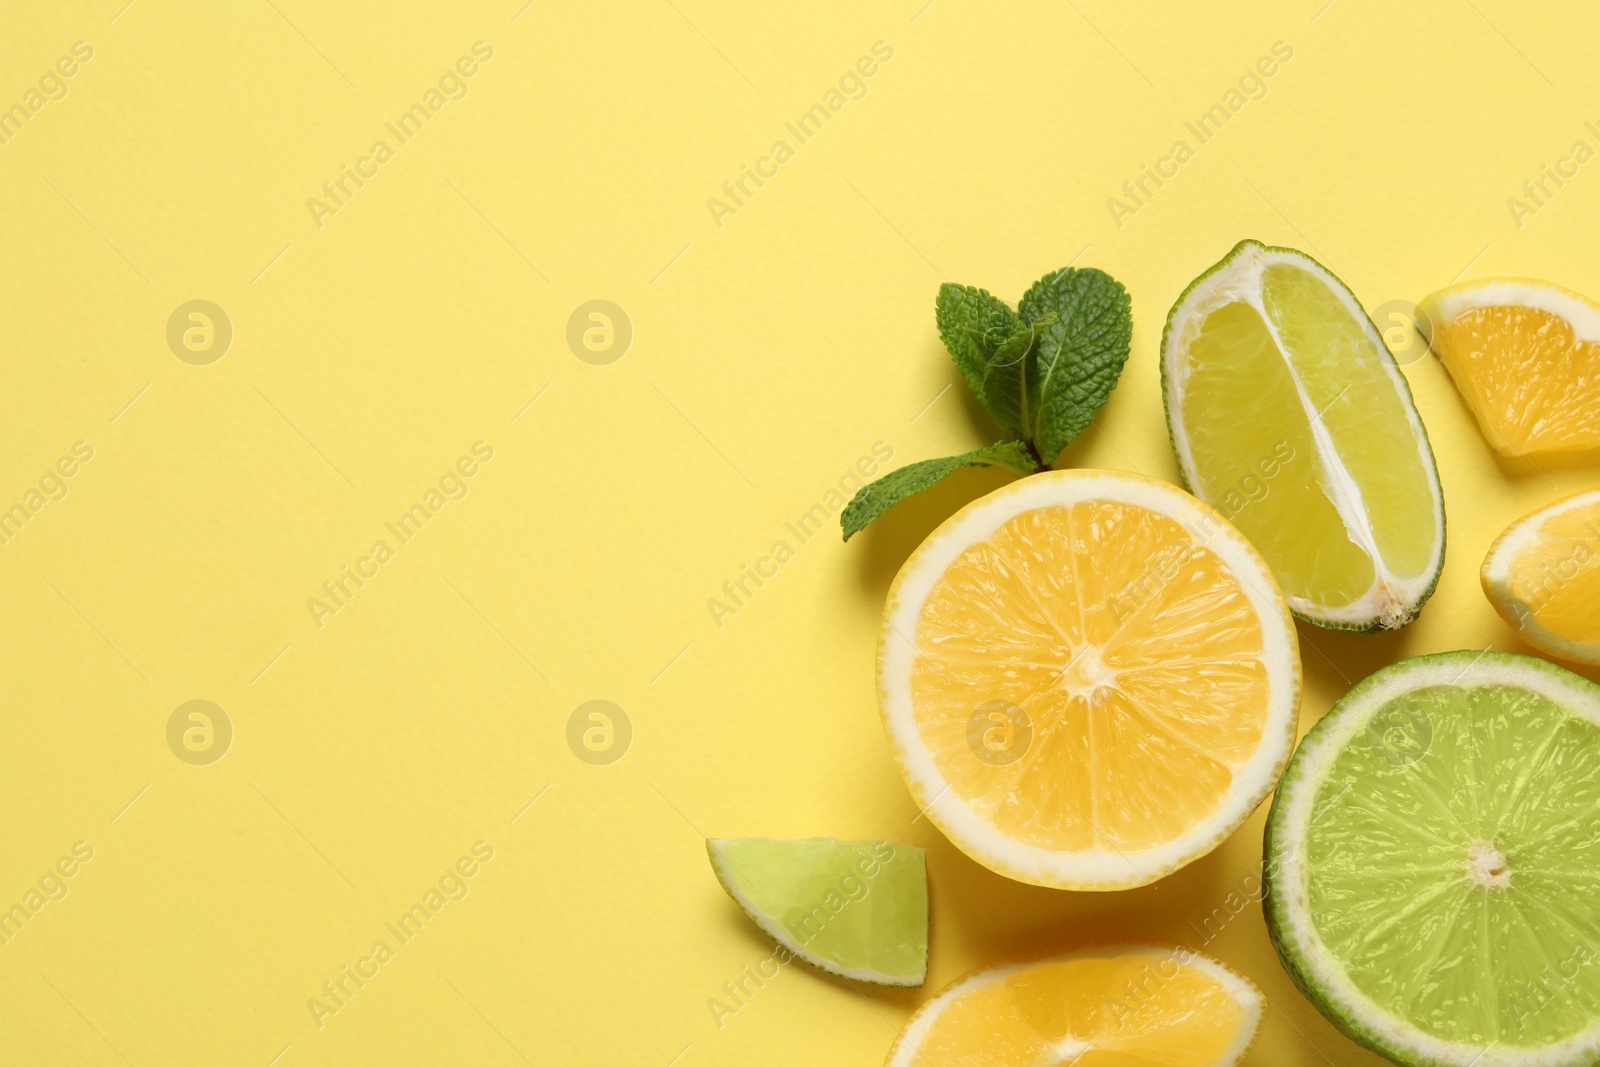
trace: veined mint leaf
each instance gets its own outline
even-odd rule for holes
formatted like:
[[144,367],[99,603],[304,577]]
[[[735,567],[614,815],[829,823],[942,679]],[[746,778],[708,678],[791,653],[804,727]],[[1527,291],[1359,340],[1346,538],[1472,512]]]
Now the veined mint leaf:
[[[936,303],[936,320],[939,333],[963,377],[979,401],[988,407],[987,370],[996,352],[1022,325],[1017,313],[986,291],[978,288],[947,283],[940,287]],[[1015,432],[1018,427],[1006,426]]]
[[1024,437],[1029,436],[1033,404],[1027,391],[1041,336],[1047,327],[1057,322],[1054,312],[1046,312],[1035,322],[1019,322],[1013,333],[996,349],[985,368],[986,408],[1001,425]]
[[917,462],[901,468],[861,488],[839,516],[845,541],[899,501],[932,486],[955,471],[968,466],[1002,466],[1021,474],[1030,474],[1039,470],[1023,441],[1006,441],[961,455]]
[[[1131,337],[1131,300],[1124,286],[1099,269],[1068,267],[1045,276],[1032,286],[1019,304],[1020,317],[1027,323],[1043,325],[1037,345],[1026,363],[1026,425],[1018,432],[1033,442],[1041,458],[1047,465],[1085,429],[1114,388],[1128,356]],[[1056,321],[1044,325],[1047,316],[1054,314]]]
[[984,393],[981,398],[987,411],[1000,426],[1020,436],[1026,436],[1027,414],[1025,389],[1027,374],[1027,365],[1035,340],[1034,331],[1019,321],[1013,331],[990,354],[983,368]]

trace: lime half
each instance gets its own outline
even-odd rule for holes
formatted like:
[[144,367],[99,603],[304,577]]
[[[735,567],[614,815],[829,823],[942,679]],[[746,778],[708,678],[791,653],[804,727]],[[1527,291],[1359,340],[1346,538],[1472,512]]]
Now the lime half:
[[1600,686],[1542,660],[1504,653],[1452,652],[1404,660],[1359,683],[1301,742],[1279,789],[1268,819],[1265,850],[1266,914],[1270,934],[1291,977],[1326,1016],[1354,1039],[1405,1065],[1559,1067],[1600,1062],[1600,698]]
[[713,869],[725,890],[763,931],[794,955],[829,973],[852,979],[892,986],[920,986],[926,977],[928,909],[925,855],[921,848],[896,841],[780,840],[760,838],[708,839],[707,847]]
[[1414,619],[1439,580],[1445,544],[1443,499],[1434,459],[1404,376],[1362,307],[1339,279],[1302,252],[1245,241],[1188,287],[1170,312],[1161,347],[1164,399],[1172,441],[1186,487],[1233,522],[1265,556],[1297,617],[1328,628],[1360,631],[1397,628]]

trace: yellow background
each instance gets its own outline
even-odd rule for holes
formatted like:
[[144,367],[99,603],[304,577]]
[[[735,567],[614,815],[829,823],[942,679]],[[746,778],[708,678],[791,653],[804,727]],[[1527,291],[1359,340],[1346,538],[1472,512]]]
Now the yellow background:
[[[1259,866],[1261,813],[1216,853],[1151,888],[1096,896],[1012,884],[967,860],[917,816],[885,748],[871,683],[880,604],[900,561],[946,514],[1008,476],[970,471],[895,511],[851,544],[818,536],[719,629],[706,606],[880,440],[904,463],[996,440],[937,342],[931,308],[942,278],[981,285],[1014,301],[1037,276],[1073,261],[1110,270],[1134,295],[1133,355],[1110,404],[1060,462],[1174,476],[1157,383],[1156,348],[1167,309],[1188,281],[1245,236],[1307,249],[1345,278],[1369,308],[1417,298],[1458,278],[1526,273],[1600,295],[1600,163],[1589,163],[1519,227],[1506,202],[1600,120],[1592,8],[1495,0],[1138,6],[1104,0],[988,5],[959,0],[770,5],[681,0],[334,6],[296,0],[102,0],[9,7],[0,39],[0,105],[10,107],[82,39],[95,54],[0,152],[6,271],[0,325],[0,507],[19,501],[77,440],[95,454],[0,552],[5,621],[0,907],[19,901],[80,840],[95,854],[0,952],[0,1061],[19,1064],[877,1064],[913,1006],[970,967],[1108,936],[1182,940]],[[717,1027],[706,1002],[770,950],[711,877],[703,835],[899,837],[928,848],[934,925],[926,991],[859,990],[792,965]],[[1417,625],[1381,638],[1303,630],[1308,725],[1354,681],[1403,655],[1455,648],[1526,650],[1486,605],[1475,574],[1491,538],[1518,514],[1597,480],[1596,461],[1497,462],[1434,358],[1405,367],[1440,459],[1451,528],[1444,581]],[[1254,1064],[1373,1064],[1292,990],[1252,904],[1209,949],[1259,982],[1272,1004]],[[449,505],[319,629],[306,605],[479,440],[495,452]],[[315,1023],[306,1004],[480,840],[495,857],[336,1014]],[[1279,40],[1294,56],[1137,214],[1114,223],[1106,201],[1162,155]],[[633,722],[632,750],[609,767],[581,763],[565,743],[568,715],[591,699],[614,700]],[[168,716],[192,698],[220,704],[236,732],[225,759],[191,767],[167,748]],[[635,336],[620,362],[590,366],[567,348],[568,315],[597,297],[624,307]],[[221,361],[194,367],[167,348],[167,317],[192,298],[224,307],[235,335]],[[494,54],[409,144],[384,130],[480,39]],[[894,57],[804,146],[784,130],[880,40]],[[305,202],[383,137],[396,154],[319,229]],[[719,228],[705,202],[781,138],[796,155]]]

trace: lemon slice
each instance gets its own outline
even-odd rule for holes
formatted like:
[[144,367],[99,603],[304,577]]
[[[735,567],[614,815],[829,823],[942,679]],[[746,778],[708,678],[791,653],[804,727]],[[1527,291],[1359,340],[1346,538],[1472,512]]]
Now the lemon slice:
[[970,504],[935,530],[904,564],[889,593],[878,656],[878,699],[892,749],[916,803],[955,844],[983,865],[1016,880],[1067,889],[1116,889],[1150,883],[1211,850],[1244,821],[1275,784],[1293,743],[1301,681],[1297,639],[1286,603],[1259,553],[1214,510],[1172,485],[1121,472],[1073,470],[1031,475]]
[[1557,657],[1600,666],[1600,490],[1592,490],[1561,499],[1513,523],[1492,546],[1482,566],[1481,579],[1485,592],[1496,610],[1530,644]]
[[1323,627],[1363,631],[1397,628],[1414,619],[1438,582],[1446,547],[1443,499],[1432,451],[1404,378],[1378,332],[1348,289],[1335,276],[1302,252],[1246,241],[1189,286],[1169,314],[1162,345],[1164,397],[1172,440],[1185,484],[1234,523],[1265,555],[1298,617]]
[[1600,448],[1600,305],[1577,293],[1546,282],[1523,279],[1496,279],[1456,285],[1431,295],[1418,307],[1418,323],[1476,416],[1486,438],[1495,450],[1510,456]]
[[1265,1000],[1254,984],[1216,961],[1188,951],[1169,948],[1134,946],[1094,949],[1042,961],[994,967],[974,973],[951,984],[914,1014],[889,1053],[885,1067],[1037,1067],[1046,1064],[1103,1065],[1107,1067],[1230,1067],[1242,1059],[1260,1031]]

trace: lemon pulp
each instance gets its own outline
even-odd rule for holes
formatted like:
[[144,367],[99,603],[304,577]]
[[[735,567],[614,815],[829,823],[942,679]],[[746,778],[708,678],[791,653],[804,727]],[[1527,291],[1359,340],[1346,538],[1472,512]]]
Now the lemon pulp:
[[1075,1067],[1213,1067],[1237,1062],[1252,1041],[1262,1012],[1259,993],[1247,982],[1207,958],[1161,950],[1107,949],[1098,954],[997,969],[994,978],[981,973],[961,982],[928,1006],[938,1014],[921,1027],[914,1021],[907,1029],[908,1040],[895,1048],[888,1062],[943,1067],[978,1063],[998,1065],[1071,1064]]
[[1419,308],[1419,323],[1431,334],[1429,339],[1476,416],[1490,445],[1508,456],[1600,448],[1600,310],[1591,300],[1548,283],[1508,279],[1463,284],[1432,295]]
[[1576,509],[1548,519],[1537,542],[1529,545],[1517,558],[1510,585],[1512,592],[1528,605],[1543,626],[1561,638],[1576,642],[1595,642],[1600,635],[1600,519],[1600,501],[1586,509]]
[[[1026,511],[1000,525],[988,539],[969,546],[937,581],[918,618],[911,684],[918,730],[951,789],[1009,838],[1050,850],[1142,849],[1175,839],[1217,808],[1239,767],[1255,752],[1267,721],[1269,680],[1262,660],[1262,628],[1238,578],[1222,559],[1174,518],[1119,501],[1093,500]],[[993,700],[1022,709],[1032,735],[1026,751],[1007,763],[972,758],[968,729],[975,707]]]
[[1600,554],[1600,489],[1562,499],[1514,523],[1496,542],[1487,555],[1481,573],[1484,589],[1497,611],[1531,644],[1555,655],[1588,663],[1600,663]]

